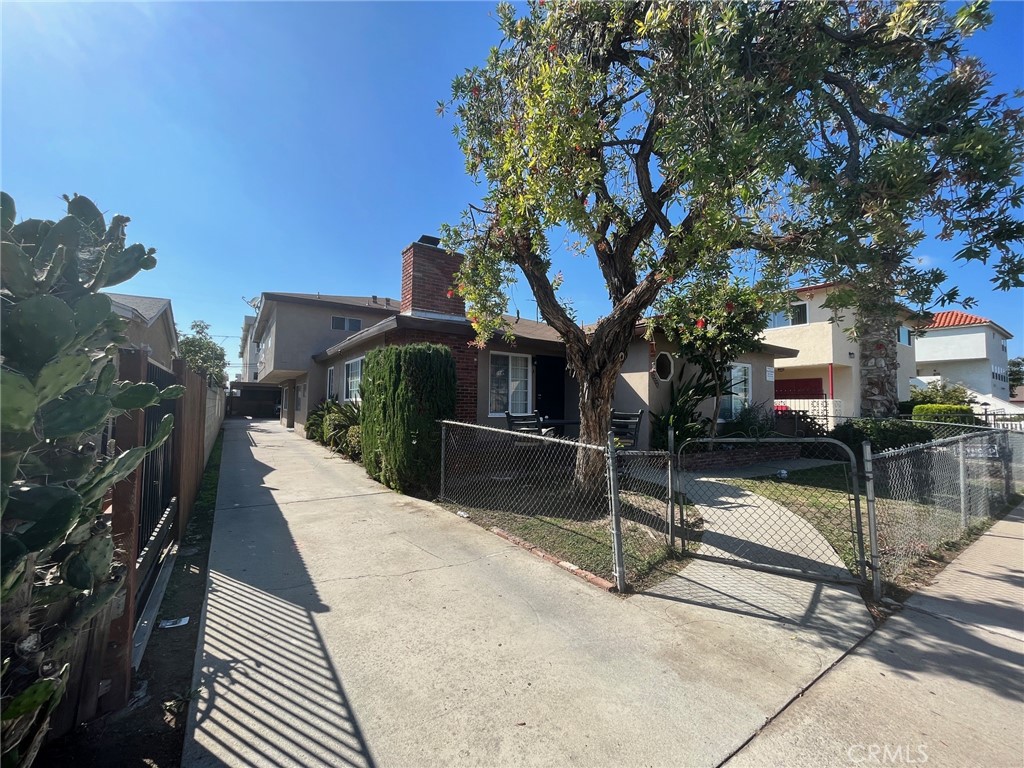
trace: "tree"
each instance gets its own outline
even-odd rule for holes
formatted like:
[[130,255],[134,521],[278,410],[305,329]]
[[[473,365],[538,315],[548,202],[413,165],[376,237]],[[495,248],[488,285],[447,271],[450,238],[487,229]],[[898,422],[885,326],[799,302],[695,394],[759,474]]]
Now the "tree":
[[946,275],[941,270],[919,266],[912,254],[923,237],[921,221],[932,219],[942,240],[960,240],[956,260],[991,262],[994,288],[1003,290],[1024,285],[1024,263],[1020,251],[1024,225],[1016,213],[1024,200],[1020,178],[1024,169],[1023,113],[1006,95],[991,92],[991,75],[962,49],[968,36],[992,22],[987,2],[976,1],[951,9],[949,4],[908,2],[805,5],[806,13],[818,15],[809,36],[806,28],[792,27],[801,51],[769,51],[774,66],[817,73],[805,92],[809,94],[805,124],[815,151],[792,167],[805,186],[810,217],[830,225],[820,247],[831,258],[811,263],[812,280],[842,283],[825,303],[839,314],[854,309],[851,331],[859,346],[862,416],[891,416],[897,413],[897,335],[906,307],[925,320],[931,308],[950,303],[973,304],[956,289],[942,290]]
[[210,382],[222,387],[227,383],[226,366],[226,353],[223,347],[215,342],[209,334],[210,325],[204,321],[196,320],[191,325],[192,335],[183,335],[178,343],[181,356],[186,362],[191,370],[207,377]]
[[[481,341],[502,328],[507,288],[520,272],[536,298],[541,315],[564,339],[569,368],[580,384],[581,440],[603,443],[614,384],[636,322],[671,280],[725,272],[736,254],[757,252],[769,277],[798,267],[867,286],[860,291],[838,291],[834,305],[856,295],[861,348],[886,371],[870,401],[895,410],[892,364],[896,297],[915,305],[932,296],[942,277],[937,271],[915,269],[908,255],[921,234],[908,225],[927,213],[942,217],[946,236],[967,236],[958,258],[986,260],[994,252],[997,287],[1020,284],[1022,259],[1011,250],[1023,227],[1009,213],[1024,197],[1012,180],[1020,173],[1020,112],[988,93],[985,72],[961,54],[961,39],[989,21],[980,2],[950,14],[941,4],[870,2],[551,3],[535,2],[522,18],[506,3],[497,8],[503,40],[484,64],[455,79],[449,103],[459,118],[455,129],[472,175],[485,184],[482,204],[469,206],[457,225],[443,227],[446,246],[466,253],[457,288],[468,303]],[[551,236],[577,241],[579,254],[593,253],[607,287],[611,311],[587,332],[578,324],[550,254]],[[587,468],[581,451],[577,480],[599,475],[597,464]]]
[[1020,387],[1024,387],[1024,357],[1018,357],[1010,359],[1007,366],[1009,387],[1011,397],[1017,397],[1016,389]]
[[762,333],[768,326],[772,312],[788,304],[788,293],[776,282],[759,281],[752,286],[726,279],[701,279],[676,288],[670,285],[658,303],[659,314],[658,323],[668,338],[677,340],[682,358],[697,364],[706,377],[714,383],[714,403],[710,424],[717,424],[723,395],[727,394],[731,366],[740,355],[762,349]]
[[[779,215],[792,187],[784,177],[789,156],[800,152],[802,132],[781,84],[769,75],[749,80],[743,51],[755,37],[787,45],[774,29],[775,5],[750,6],[730,3],[554,3],[548,9],[538,0],[521,19],[507,3],[497,9],[504,40],[483,65],[455,79],[451,105],[458,116],[457,132],[469,172],[486,183],[482,206],[469,206],[458,225],[443,227],[445,246],[466,254],[457,287],[472,308],[472,318],[481,341],[502,328],[507,289],[519,270],[535,296],[541,315],[565,340],[568,367],[580,385],[581,441],[602,444],[606,441],[614,385],[638,320],[670,281],[703,273],[722,274],[735,251],[753,248],[772,254],[771,269],[784,269],[783,255],[801,244],[797,226]],[[593,253],[607,287],[611,311],[587,331],[578,323],[550,258],[550,237],[561,230],[578,240],[578,253]],[[576,482],[599,481],[603,466],[594,452],[578,452]]]

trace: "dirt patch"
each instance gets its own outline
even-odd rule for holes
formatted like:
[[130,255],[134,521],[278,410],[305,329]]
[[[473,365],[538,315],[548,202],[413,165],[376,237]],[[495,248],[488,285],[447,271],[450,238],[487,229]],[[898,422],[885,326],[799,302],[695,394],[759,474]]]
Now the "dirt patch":
[[156,621],[189,617],[187,625],[154,629],[133,684],[133,699],[126,708],[83,725],[44,748],[34,764],[35,768],[62,768],[73,765],[77,768],[107,768],[113,765],[129,767],[174,768],[180,765],[188,708],[198,692],[192,690],[192,673],[205,594],[209,547],[213,525],[222,440],[219,436],[211,455]]

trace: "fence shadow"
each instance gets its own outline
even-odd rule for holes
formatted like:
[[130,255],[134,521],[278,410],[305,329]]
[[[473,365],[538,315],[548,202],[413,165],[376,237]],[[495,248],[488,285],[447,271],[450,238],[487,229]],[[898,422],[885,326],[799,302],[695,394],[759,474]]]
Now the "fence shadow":
[[[223,494],[218,493],[218,518],[211,556],[209,588],[200,652],[196,662],[197,695],[189,725],[182,765],[192,767],[254,765],[278,768],[321,765],[373,768],[375,762],[314,617],[330,610],[320,599],[282,513],[266,480],[271,468],[253,458],[249,421],[225,422],[225,440],[221,477]],[[225,487],[224,477],[244,478]]]

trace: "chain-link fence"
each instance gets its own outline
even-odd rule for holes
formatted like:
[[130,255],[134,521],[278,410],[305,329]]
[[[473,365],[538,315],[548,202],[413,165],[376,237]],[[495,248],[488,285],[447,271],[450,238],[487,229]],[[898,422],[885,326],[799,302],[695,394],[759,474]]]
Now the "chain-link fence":
[[877,532],[878,557],[882,577],[890,582],[904,574],[923,557],[960,538],[974,527],[1003,509],[1021,482],[1020,463],[1024,458],[1024,435],[997,430],[974,430],[921,445],[881,452],[871,457],[872,486]]
[[[669,538],[669,454],[665,452],[617,452],[607,446],[593,446],[559,438],[448,421],[443,423],[442,483],[440,500],[446,507],[488,529],[498,528],[580,568],[620,584],[643,585],[656,571],[676,568],[679,557]],[[616,539],[621,541],[623,580],[618,581],[615,562]]]
[[847,446],[829,438],[791,438],[741,439],[693,439],[682,446],[679,453],[684,524],[680,527],[693,556],[763,570],[776,571],[813,579],[849,583],[863,583],[866,578],[865,547],[855,457]]

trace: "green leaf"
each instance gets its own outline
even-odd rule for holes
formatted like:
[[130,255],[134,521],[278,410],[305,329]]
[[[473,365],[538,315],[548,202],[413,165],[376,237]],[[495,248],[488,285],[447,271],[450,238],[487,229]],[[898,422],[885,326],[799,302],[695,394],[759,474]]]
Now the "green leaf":
[[58,355],[74,340],[76,333],[73,311],[65,302],[53,295],[38,295],[17,304],[5,318],[2,340],[1,341],[6,366],[17,368],[31,378],[49,361]]
[[106,419],[111,409],[111,399],[102,395],[84,395],[75,398],[52,401],[40,409],[39,420],[44,437],[50,439],[97,431]]
[[145,382],[132,385],[111,396],[111,402],[114,407],[124,411],[145,408],[160,401],[160,393],[158,387],[154,384]]
[[80,384],[89,371],[92,365],[92,360],[86,352],[79,352],[72,355],[60,357],[47,364],[40,372],[36,378],[35,392],[38,404],[44,404],[64,394],[72,388]]
[[4,368],[0,372],[0,425],[4,430],[23,432],[31,429],[34,422],[38,403],[35,389],[27,378],[23,374]]

